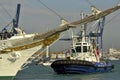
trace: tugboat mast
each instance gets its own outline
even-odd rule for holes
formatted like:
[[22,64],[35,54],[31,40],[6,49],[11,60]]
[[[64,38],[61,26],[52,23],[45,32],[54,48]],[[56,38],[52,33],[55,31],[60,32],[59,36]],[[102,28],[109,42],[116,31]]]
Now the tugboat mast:
[[[85,24],[84,24],[82,25],[81,26],[81,32],[82,38],[82,42],[85,41]],[[82,11],[81,13],[80,16],[81,14],[81,19],[85,18],[84,17],[84,13]]]

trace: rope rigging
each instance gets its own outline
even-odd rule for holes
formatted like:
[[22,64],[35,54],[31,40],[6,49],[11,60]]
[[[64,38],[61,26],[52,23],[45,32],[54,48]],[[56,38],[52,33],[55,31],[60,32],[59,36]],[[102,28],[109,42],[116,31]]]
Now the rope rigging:
[[[107,23],[104,24],[104,26],[108,24],[109,23],[118,16],[120,15],[120,13],[119,13],[115,15],[109,20],[105,22]],[[91,6],[96,6],[88,0],[84,0]],[[120,0],[118,0],[117,4],[120,4]]]
[[50,8],[40,0],[37,1],[40,3],[45,7],[52,12],[61,19],[65,20],[62,16],[52,9]]
[[120,15],[120,13],[119,13],[115,15],[110,19],[110,20],[105,23],[105,25],[106,25],[116,18],[118,18],[116,17]]
[[[11,19],[12,17],[11,15],[6,8],[0,3],[0,6]],[[2,31],[6,30],[6,28],[13,22],[11,21],[0,31]]]
[[94,4],[93,4],[88,0],[85,1],[91,6],[94,6]]
[[120,4],[120,0],[118,0],[117,4]]
[[10,14],[4,6],[0,3],[1,8],[5,11],[10,18],[12,18],[11,14]]

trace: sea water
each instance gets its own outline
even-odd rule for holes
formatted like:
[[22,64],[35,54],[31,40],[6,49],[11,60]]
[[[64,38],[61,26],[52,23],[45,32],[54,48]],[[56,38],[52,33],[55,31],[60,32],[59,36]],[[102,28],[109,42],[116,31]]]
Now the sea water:
[[17,77],[16,75],[15,80],[120,80],[120,60],[115,60],[117,61],[112,61],[112,62],[115,66],[114,70],[110,72],[101,73],[91,74],[56,74],[51,67],[47,67],[40,65],[36,65],[33,63],[28,66],[30,67],[28,67],[23,70],[18,72]]

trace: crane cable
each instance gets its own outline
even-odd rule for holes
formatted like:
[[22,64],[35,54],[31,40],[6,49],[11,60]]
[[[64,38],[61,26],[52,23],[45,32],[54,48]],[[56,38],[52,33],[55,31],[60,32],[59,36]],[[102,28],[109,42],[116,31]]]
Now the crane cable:
[[52,9],[50,8],[46,5],[40,0],[37,1],[40,3],[49,10],[59,17],[60,19],[64,19],[65,20],[63,17]]
[[85,1],[91,6],[94,6],[94,4],[93,4],[88,0]]
[[[10,18],[12,18],[12,17],[5,7],[0,3],[1,8],[5,11]],[[12,22],[11,20],[2,30],[2,31],[8,27]]]
[[117,4],[120,4],[120,0],[118,0]]
[[105,23],[106,26],[108,23],[109,23],[118,16],[120,15],[120,13],[119,13],[115,15],[110,19],[110,20]]
[[2,30],[3,31],[14,21],[12,21],[8,23]]
[[5,11],[10,18],[12,18],[12,17],[5,7],[0,3],[1,8]]

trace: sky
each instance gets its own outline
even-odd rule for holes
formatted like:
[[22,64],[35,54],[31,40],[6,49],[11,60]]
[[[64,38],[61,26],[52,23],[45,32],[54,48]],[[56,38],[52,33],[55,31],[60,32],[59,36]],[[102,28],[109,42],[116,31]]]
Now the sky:
[[[54,13],[49,10],[39,2],[39,0],[0,0],[0,29],[4,28],[4,26],[5,26],[15,17],[16,9],[17,4],[20,3],[21,5],[21,11],[20,15],[19,26],[23,28],[26,33],[34,33],[36,32],[41,33],[54,28],[58,27],[60,24],[60,18]],[[41,1],[45,4],[51,9],[53,10],[62,17],[70,22],[81,19],[80,18],[80,12],[83,11],[87,14],[91,14],[91,4],[96,6],[98,9],[103,10],[110,8],[120,3],[120,0],[40,0]],[[117,11],[111,14],[106,17],[106,24],[104,29],[103,38],[103,44],[104,50],[107,50],[112,47],[118,49],[120,49],[120,23],[119,25],[120,19],[120,15],[117,14],[119,14],[120,12],[120,10]],[[68,46],[63,44],[63,42],[58,41],[52,46],[52,50],[64,50],[66,47],[70,47]],[[116,16],[115,15],[119,15],[114,18],[110,21],[112,17]],[[65,42],[66,44],[70,44],[69,42]],[[65,34],[69,34],[67,31]]]

